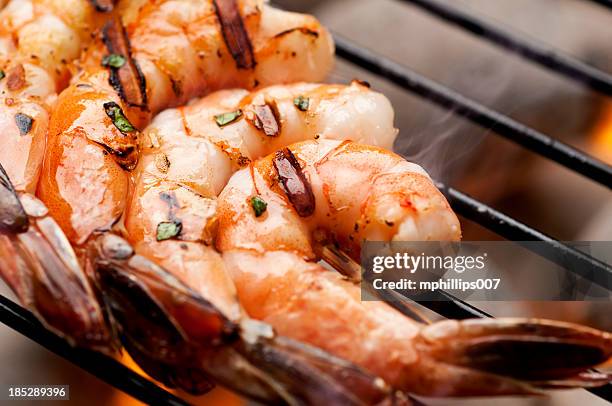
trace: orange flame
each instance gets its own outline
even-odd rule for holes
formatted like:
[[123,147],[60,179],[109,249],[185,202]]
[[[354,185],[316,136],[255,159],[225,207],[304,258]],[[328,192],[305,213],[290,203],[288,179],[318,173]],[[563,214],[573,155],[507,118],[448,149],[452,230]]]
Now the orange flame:
[[600,114],[600,118],[595,125],[591,142],[591,149],[593,154],[600,159],[608,163],[612,163],[612,102],[606,102]]
[[[196,406],[200,405],[213,406],[243,406],[247,404],[242,398],[222,388],[215,388],[209,393],[203,396],[195,397],[176,390],[169,390],[179,397]],[[123,392],[116,390],[113,395],[109,404],[112,406],[144,406],[144,404],[133,398]],[[128,354],[124,351],[121,357],[120,362],[127,366],[139,374],[150,379],[142,369],[141,370]],[[160,383],[159,385],[163,387]]]

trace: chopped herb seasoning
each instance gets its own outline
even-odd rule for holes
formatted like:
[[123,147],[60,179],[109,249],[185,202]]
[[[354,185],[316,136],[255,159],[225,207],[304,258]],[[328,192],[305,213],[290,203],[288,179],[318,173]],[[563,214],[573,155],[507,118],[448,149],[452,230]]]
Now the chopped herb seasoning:
[[307,111],[309,108],[310,99],[302,95],[298,95],[293,101],[294,105],[301,111]]
[[6,75],[4,71],[2,70],[0,70],[0,80],[2,80]]
[[121,68],[126,62],[126,60],[124,56],[117,54],[112,54],[105,56],[102,60],[102,64],[104,67]]
[[31,131],[33,124],[34,120],[30,117],[29,116],[22,113],[19,113],[15,114],[15,121],[18,128],[22,136],[26,135]]
[[111,119],[116,128],[124,134],[130,133],[136,131],[136,129],[125,116],[121,108],[117,103],[113,102],[108,102],[103,105],[106,113]]
[[243,115],[241,114],[243,114],[241,110],[237,110],[235,111],[221,114],[217,115],[214,116],[216,122],[219,127],[222,127],[231,123],[235,121]]
[[259,217],[266,211],[267,207],[267,204],[261,197],[257,196],[253,196],[250,201],[252,207],[255,213],[255,217]]
[[173,221],[171,222],[160,222],[157,227],[157,241],[162,241],[171,239],[176,237],[181,233],[182,229],[182,223],[179,221]]

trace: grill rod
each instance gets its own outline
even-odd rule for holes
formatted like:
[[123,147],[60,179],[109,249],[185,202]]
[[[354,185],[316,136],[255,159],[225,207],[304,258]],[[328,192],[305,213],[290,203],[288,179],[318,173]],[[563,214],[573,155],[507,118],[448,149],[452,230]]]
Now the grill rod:
[[156,405],[187,406],[188,403],[168,392],[151,381],[126,367],[112,358],[103,354],[73,347],[61,338],[49,331],[28,311],[0,294],[0,321],[11,328],[72,363],[114,387],[147,404]]
[[338,35],[334,35],[337,55],[414,93],[446,109],[502,136],[540,155],[552,160],[597,182],[612,189],[612,167],[579,150],[524,125],[508,117],[423,76],[399,64],[360,46]]
[[[582,83],[591,89],[612,97],[612,75],[595,68],[572,57],[562,54],[551,48],[500,28],[475,16],[454,7],[449,3],[445,3],[435,0],[400,0],[416,6],[434,16],[459,27],[494,44],[570,79]],[[606,3],[611,6],[610,0],[594,0],[602,3]]]
[[589,0],[591,1],[602,6],[612,9],[612,0]]
[[[612,290],[612,267],[605,263],[559,241],[538,230],[534,229],[507,215],[492,208],[453,188],[437,182],[436,186],[444,193],[454,210],[463,216],[493,231],[499,235],[509,240],[513,240],[518,243],[522,241],[541,241],[546,243],[551,250],[538,251],[534,252],[561,266],[569,271],[578,275],[609,290]],[[526,248],[533,249],[533,245],[527,245]]]

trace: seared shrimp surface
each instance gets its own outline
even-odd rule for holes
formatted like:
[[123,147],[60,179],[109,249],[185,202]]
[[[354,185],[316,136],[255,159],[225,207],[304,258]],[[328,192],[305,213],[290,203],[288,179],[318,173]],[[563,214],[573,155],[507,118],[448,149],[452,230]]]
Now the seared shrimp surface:
[[[185,107],[167,110],[157,116],[143,134],[144,146],[139,164],[134,172],[135,180],[134,190],[125,217],[126,232],[137,253],[164,267],[168,273],[210,302],[230,320],[243,324],[249,320],[238,301],[235,288],[220,254],[211,246],[216,232],[216,197],[233,172],[265,154],[296,140],[320,138],[343,139],[359,126],[358,139],[391,147],[396,133],[393,124],[393,113],[389,102],[385,97],[358,83],[349,86],[302,84],[274,86],[250,93],[244,90],[229,90],[219,91]],[[229,113],[233,114],[231,122],[220,122],[221,117]],[[361,121],[362,112],[367,118]],[[341,117],[336,116],[344,108]]]
[[90,42],[90,36],[99,25],[102,17],[87,0],[10,0],[0,11],[0,132],[4,141],[0,150],[0,161],[18,190],[34,193],[42,164],[50,112],[58,92],[68,84],[71,62],[77,58],[86,44]]
[[[105,50],[99,47],[92,49],[83,63],[84,72],[73,80],[73,84],[61,94],[54,114],[51,119],[47,152],[38,193],[73,244],[82,245],[94,231],[108,229],[124,211],[129,183],[129,173],[137,164],[139,153],[139,129],[144,128],[154,113],[170,106],[185,103],[192,98],[220,88],[237,86],[249,88],[280,82],[322,79],[331,68],[333,45],[329,34],[313,17],[275,10],[261,1],[166,0],[145,2],[126,18],[128,22],[124,30],[120,21],[113,20],[104,29]],[[100,65],[104,54],[121,56],[107,69]],[[113,86],[109,84],[109,69]]]
[[50,114],[55,105],[57,93],[66,86],[71,74],[71,64],[91,41],[91,36],[105,17],[86,0],[10,0],[0,8],[0,132],[2,139],[0,150],[0,193],[5,197],[0,204],[0,213],[8,222],[21,223],[22,228],[0,228],[0,273],[19,298],[22,304],[34,312],[45,325],[72,343],[99,349],[108,349],[110,339],[102,313],[84,271],[79,265],[75,253],[57,223],[52,219],[44,205],[32,195],[36,189],[42,165]]
[[[569,324],[535,320],[496,320],[448,321],[427,326],[406,317],[383,302],[361,301],[360,287],[314,263],[322,245],[334,243],[358,261],[362,240],[459,240],[460,224],[445,199],[422,169],[383,149],[348,142],[328,141],[310,141],[296,144],[258,161],[234,175],[219,197],[217,245],[235,282],[241,303],[250,316],[269,323],[281,334],[312,344],[353,362],[382,377],[395,388],[424,395],[447,396],[519,394],[535,393],[534,386],[522,381],[554,381],[559,385],[573,386],[575,374],[609,358],[612,352],[611,334]],[[566,354],[564,348],[576,356],[564,366],[558,365],[554,360]],[[266,203],[265,211],[259,214],[251,202],[254,196]],[[587,386],[602,378],[592,377],[576,380]]]

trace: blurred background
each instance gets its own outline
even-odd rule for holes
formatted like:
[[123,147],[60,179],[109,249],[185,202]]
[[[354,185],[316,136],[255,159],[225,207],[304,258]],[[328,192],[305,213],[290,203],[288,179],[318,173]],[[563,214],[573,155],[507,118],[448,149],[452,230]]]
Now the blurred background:
[[[315,14],[331,30],[419,72],[524,123],[612,164],[612,102],[574,83],[525,61],[443,22],[404,2],[393,0],[279,0],[275,3],[289,9]],[[355,78],[367,81],[390,98],[396,111],[396,126],[401,130],[394,150],[426,168],[433,176],[518,219],[560,240],[612,240],[612,196],[610,190],[529,152],[479,127],[474,126],[376,77],[339,60],[328,81],[346,83]],[[612,12],[584,0],[451,0],[452,4],[504,27],[547,44],[608,72],[612,72]],[[2,325],[0,331],[0,358],[4,366],[0,371],[0,382],[20,384],[70,384],[71,404],[129,405],[137,403]],[[477,303],[495,315],[537,316],[578,322],[612,331],[612,303],[513,303]],[[498,405],[603,405],[608,403],[583,391],[563,391],[548,398],[523,400],[511,399],[495,400]],[[465,219],[461,219],[465,240],[496,240],[500,237]],[[242,404],[241,400],[223,391],[215,391],[197,402],[202,404],[219,405]],[[464,400],[453,404],[486,405],[491,401]],[[443,401],[425,400],[428,405],[449,404],[448,400]],[[3,286],[1,294],[9,294]]]

